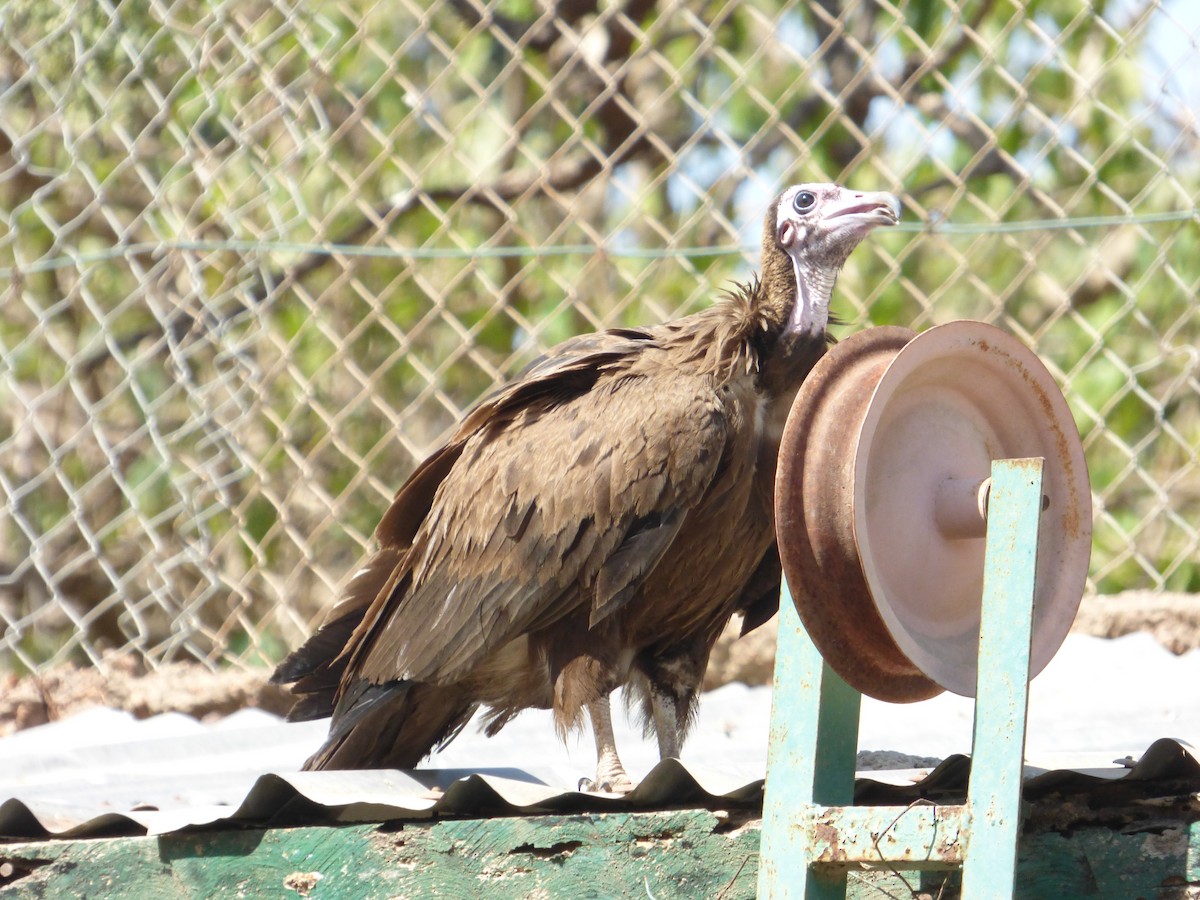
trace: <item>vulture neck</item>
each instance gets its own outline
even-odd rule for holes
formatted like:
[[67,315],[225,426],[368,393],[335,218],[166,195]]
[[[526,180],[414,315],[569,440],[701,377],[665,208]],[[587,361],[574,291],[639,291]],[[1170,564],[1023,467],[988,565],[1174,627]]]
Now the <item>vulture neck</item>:
[[674,361],[697,365],[723,382],[747,374],[755,377],[759,390],[772,400],[783,399],[789,402],[807,374],[825,352],[830,299],[839,267],[802,260],[794,265],[791,258],[768,234],[764,239],[762,277],[733,290],[724,302],[670,325],[664,335]]
[[794,278],[790,286],[793,298],[790,313],[783,329],[783,335],[812,336],[824,341],[828,324],[831,298],[837,275],[837,270],[808,263],[797,262],[793,264]]
[[768,237],[764,236],[763,277],[759,285],[759,301],[767,345],[761,359],[760,383],[769,396],[792,395],[808,373],[826,350],[830,303],[839,268],[802,258],[795,261]]

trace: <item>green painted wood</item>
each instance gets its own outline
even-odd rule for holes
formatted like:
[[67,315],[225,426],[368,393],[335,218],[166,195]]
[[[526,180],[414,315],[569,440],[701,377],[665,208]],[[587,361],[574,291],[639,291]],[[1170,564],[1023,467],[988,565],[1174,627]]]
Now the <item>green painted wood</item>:
[[1071,835],[1048,833],[1022,839],[1018,855],[1015,896],[1024,900],[1044,900],[1074,898],[1082,900],[1134,900],[1140,898],[1159,900],[1192,900],[1200,895],[1200,823],[1194,821],[1189,824],[1176,823],[1178,827],[1155,828],[1153,822],[1144,823],[1146,830],[1125,834],[1107,829],[1090,829]]
[[483,897],[487,898],[648,896],[753,897],[757,870],[758,822],[741,829],[726,816],[703,811],[462,820],[389,826],[367,825],[236,831],[113,840],[54,842],[0,847],[0,859],[50,861],[1,891],[0,896],[138,898],[282,897],[302,895],[314,898]]
[[768,774],[764,804],[764,832],[758,890],[762,898],[805,897],[815,900],[842,900],[846,890],[845,876],[814,870],[810,864],[809,842],[801,822],[804,811],[815,806],[844,806],[853,802],[854,774],[862,696],[843,681],[825,662],[804,629],[785,582],[781,590],[778,645],[774,675],[771,721],[768,750]]
[[1042,501],[1043,459],[994,460],[988,513],[971,770],[968,793],[971,822],[963,870],[964,895],[969,898],[1013,896],[1018,835],[1021,822],[1021,792],[1028,698],[1033,605]]
[[[564,816],[259,830],[247,829],[147,837],[0,844],[0,881],[0,898],[162,898],[363,898],[590,898],[750,898],[755,895],[761,822],[700,810],[652,813]],[[1127,900],[1138,897],[1183,900],[1200,885],[1200,821],[1165,820],[1150,811],[1144,821],[1118,829],[1072,826],[1068,833],[1044,832],[1024,836],[1019,854],[1016,896],[1026,900]],[[948,872],[897,875],[882,869],[851,869],[846,893],[850,900],[913,897],[912,889],[937,897]],[[941,898],[951,900],[959,894],[952,886]]]

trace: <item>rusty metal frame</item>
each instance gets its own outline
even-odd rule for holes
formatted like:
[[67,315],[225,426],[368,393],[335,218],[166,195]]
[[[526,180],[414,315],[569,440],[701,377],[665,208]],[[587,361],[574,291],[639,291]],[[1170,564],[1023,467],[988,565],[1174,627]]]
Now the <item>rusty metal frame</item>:
[[759,897],[816,900],[844,899],[849,867],[874,866],[895,870],[962,869],[964,898],[1013,896],[1017,840],[1021,815],[1021,784],[1026,725],[1034,581],[1042,507],[1043,459],[994,460],[988,526],[971,774],[966,804],[953,806],[856,807],[852,804],[861,696],[830,669],[804,631],[785,583],[781,603],[759,878]]

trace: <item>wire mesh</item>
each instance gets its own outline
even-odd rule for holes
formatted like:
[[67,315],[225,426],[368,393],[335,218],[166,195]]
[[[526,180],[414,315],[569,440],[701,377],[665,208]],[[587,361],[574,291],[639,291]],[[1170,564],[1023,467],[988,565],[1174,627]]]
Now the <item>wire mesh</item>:
[[700,308],[755,265],[759,218],[774,192],[794,180],[834,180],[899,193],[911,227],[875,236],[851,259],[834,303],[850,328],[977,318],[1007,327],[1036,348],[1063,385],[1083,435],[1096,496],[1092,589],[1200,590],[1200,311],[1200,128],[1200,11],[1190,0],[821,0],[721,2],[555,0],[123,2],[60,4],[7,0],[0,16],[0,668],[34,670],[71,660],[102,664],[106,651],[133,653],[149,667],[186,657],[217,665],[269,663],[304,635],[361,553],[392,492],[468,406],[542,348],[583,330],[661,320]]

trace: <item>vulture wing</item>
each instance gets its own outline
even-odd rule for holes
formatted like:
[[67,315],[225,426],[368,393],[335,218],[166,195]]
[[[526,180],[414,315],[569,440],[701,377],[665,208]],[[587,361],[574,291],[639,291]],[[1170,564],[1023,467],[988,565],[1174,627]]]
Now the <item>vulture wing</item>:
[[[487,654],[526,632],[547,625],[587,604],[593,625],[622,607],[666,551],[690,509],[705,495],[718,473],[730,430],[721,395],[710,379],[679,374],[664,379],[649,332],[622,332],[584,338],[549,358],[535,362],[524,377],[485,401],[467,418],[452,444],[459,447],[411,541],[411,548],[370,607],[352,638],[347,680],[451,683],[463,677]],[[393,506],[380,528],[408,518]]]
[[470,436],[483,425],[514,410],[540,393],[568,398],[589,390],[605,367],[619,362],[638,350],[652,335],[642,329],[624,329],[578,336],[559,345],[534,361],[513,381],[485,399],[469,414],[448,442],[421,463],[398,492],[375,532],[379,546],[348,581],[316,632],[280,664],[270,679],[276,683],[293,684],[293,693],[299,697],[287,717],[295,722],[330,716],[347,667],[349,642],[377,598],[394,590],[401,576],[407,571],[411,546],[434,502],[436,492],[461,455]]
[[769,621],[778,611],[780,599],[782,569],[777,545],[773,543],[764,555],[750,579],[744,587],[737,604],[737,610],[743,614],[743,620],[739,636],[744,636]]

